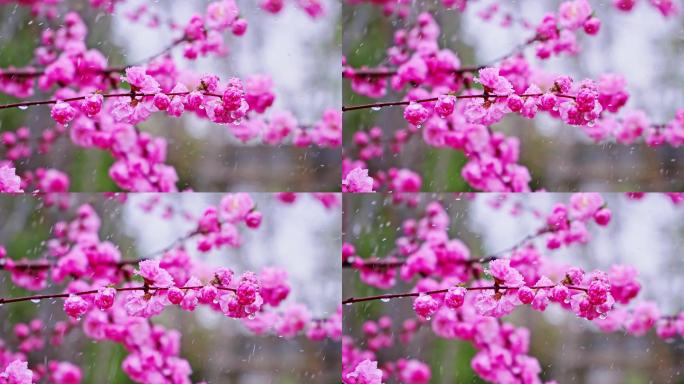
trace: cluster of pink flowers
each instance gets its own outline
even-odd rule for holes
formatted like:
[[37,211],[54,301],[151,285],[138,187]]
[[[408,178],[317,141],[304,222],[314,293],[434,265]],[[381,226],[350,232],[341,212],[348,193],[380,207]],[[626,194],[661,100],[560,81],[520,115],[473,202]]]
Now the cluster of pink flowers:
[[16,169],[5,164],[1,164],[0,167],[0,193],[19,193],[23,192],[21,185],[21,178],[16,175]]
[[[592,322],[603,332],[622,330],[639,337],[654,328],[658,336],[666,341],[684,335],[684,312],[674,316],[663,316],[656,303],[638,300],[641,287],[636,269],[625,265],[612,265],[609,269],[586,272],[581,268],[561,263],[542,253],[543,247],[539,250],[534,240],[546,238],[547,248],[551,252],[561,244],[566,246],[589,241],[588,224],[593,221],[601,228],[610,223],[611,213],[600,194],[577,193],[570,196],[568,204],[555,204],[550,213],[530,212],[543,223],[538,231],[506,251],[490,256],[473,258],[464,243],[449,236],[450,220],[448,213],[439,202],[429,202],[420,217],[403,219],[401,236],[395,240],[395,248],[385,257],[360,257],[353,244],[345,243],[342,249],[343,266],[354,269],[363,283],[385,290],[395,287],[398,277],[413,286],[410,292],[375,296],[370,299],[388,303],[412,296],[415,318],[405,320],[400,331],[392,329],[392,321],[387,317],[366,321],[360,334],[364,341],[357,341],[365,350],[355,346],[356,341],[350,336],[343,338],[343,383],[383,383],[396,373],[403,383],[423,383],[430,379],[429,369],[422,368],[422,363],[378,362],[383,358],[377,352],[381,349],[395,347],[395,337],[407,345],[419,327],[430,327],[436,336],[447,339],[459,339],[471,342],[478,351],[471,362],[472,369],[482,378],[491,382],[540,383],[541,368],[538,360],[529,355],[529,329],[517,327],[500,320],[520,306],[529,305],[533,310],[542,311],[554,305]],[[367,300],[363,298],[351,298],[342,302],[348,305]],[[407,374],[397,370],[410,365],[414,367]]]
[[[8,257],[5,248],[0,246],[0,269],[10,272],[13,284],[35,291],[46,289],[49,283],[65,284],[64,293],[54,297],[63,299],[62,305],[68,321],[57,321],[50,335],[40,320],[15,325],[14,334],[18,342],[19,353],[14,354],[4,350],[4,344],[0,339],[0,384],[32,383],[46,377],[54,383],[79,384],[82,376],[79,368],[70,363],[53,361],[28,367],[26,354],[44,349],[47,341],[56,346],[60,345],[70,328],[81,327],[87,337],[95,341],[112,341],[123,345],[128,353],[122,364],[123,371],[133,380],[140,383],[189,383],[192,370],[188,362],[180,356],[180,332],[147,321],[160,314],[169,306],[177,306],[184,311],[194,311],[201,306],[234,319],[238,319],[255,334],[273,333],[290,339],[301,334],[311,340],[340,340],[342,336],[342,307],[328,318],[315,318],[307,306],[287,302],[291,291],[287,272],[281,268],[267,267],[258,272],[247,271],[239,274],[227,267],[212,267],[192,258],[186,250],[186,242],[193,240],[201,252],[224,246],[238,247],[242,244],[239,225],[252,229],[260,228],[262,217],[250,195],[243,193],[225,194],[217,205],[208,207],[200,216],[185,216],[195,229],[162,251],[137,260],[125,260],[115,243],[100,239],[101,219],[93,207],[87,204],[76,207],[72,221],[58,221],[51,230],[52,237],[46,244],[46,257],[32,260],[18,260]],[[331,206],[335,204],[326,193],[316,199]],[[150,210],[160,199],[155,199],[142,209]],[[127,201],[125,196],[118,201]]]
[[[383,162],[373,160],[383,158],[386,145],[395,154],[399,154],[412,137],[419,136],[431,147],[453,149],[464,153],[468,160],[461,170],[461,176],[473,188],[485,191],[525,192],[530,190],[531,177],[527,167],[518,164],[521,143],[517,137],[509,137],[490,128],[509,114],[515,114],[531,119],[542,113],[568,125],[577,126],[597,143],[613,141],[623,144],[631,144],[642,138],[650,147],[668,144],[679,148],[684,142],[684,122],[681,109],[670,122],[659,124],[652,122],[642,110],[623,111],[629,97],[626,80],[621,75],[606,73],[595,79],[574,80],[567,76],[550,74],[536,67],[517,50],[506,55],[489,67],[464,67],[455,51],[440,48],[440,27],[431,14],[424,12],[418,15],[414,23],[395,31],[393,43],[381,68],[352,68],[343,57],[343,77],[348,78],[353,92],[372,98],[383,98],[389,89],[406,94],[401,101],[365,105],[358,109],[372,108],[379,111],[383,105],[404,105],[403,116],[409,126],[392,131],[391,140],[383,140],[383,129],[375,126],[367,132],[357,131],[346,148],[343,164],[343,181],[351,170],[358,168],[374,177],[376,192],[384,181]],[[554,55],[579,53],[578,34],[596,35],[600,29],[600,23],[587,0],[570,0],[560,3],[557,13],[547,13],[538,24],[528,24],[535,32],[521,47],[535,47],[537,59],[546,59]],[[654,2],[654,6],[667,9],[673,6],[671,2]],[[393,12],[393,7],[403,2],[381,2]]]
[[[115,158],[108,175],[123,190],[143,192],[153,191],[170,192],[177,191],[178,176],[174,167],[167,164],[167,140],[139,130],[137,125],[147,120],[157,111],[176,118],[190,113],[214,123],[227,125],[229,131],[244,142],[257,138],[267,145],[281,145],[289,138],[291,143],[300,147],[317,146],[334,148],[342,145],[341,112],[327,110],[320,120],[310,125],[302,124],[288,111],[270,112],[276,97],[270,77],[265,75],[251,75],[242,80],[234,77],[220,81],[218,76],[198,73],[180,67],[169,53],[155,55],[143,64],[126,68],[110,67],[107,58],[98,50],[87,47],[88,28],[76,12],[64,14],[61,28],[43,30],[35,52],[34,67],[0,69],[0,92],[20,98],[32,97],[36,88],[53,97],[38,102],[52,104],[51,115],[56,125],[37,133],[23,127],[3,134],[2,140],[9,168],[19,168],[23,189],[44,192],[62,192],[46,188],[39,181],[38,171],[14,166],[14,162],[34,155],[31,144],[37,141],[38,155],[48,154],[56,138],[66,134],[75,146],[107,151]],[[201,56],[226,54],[228,50],[223,34],[228,30],[238,37],[246,32],[247,25],[234,0],[219,0],[207,4],[205,15],[193,14],[188,22],[177,27],[182,33],[169,48],[181,47],[185,58],[191,61]],[[316,13],[318,1],[299,1],[301,7]],[[32,105],[32,101],[26,101],[26,107]]]
[[[668,17],[677,15],[679,11],[679,5],[672,0],[649,0],[648,3],[650,5],[661,13],[664,17]],[[616,9],[626,12],[631,12],[639,1],[635,0],[613,0],[613,4]]]
[[259,4],[262,9],[273,14],[277,14],[281,12],[287,2],[294,2],[302,10],[308,14],[312,18],[318,18],[324,15],[325,11],[324,2],[323,0],[259,0]]
[[348,336],[343,337],[342,356],[343,363],[342,380],[344,384],[379,384],[396,377],[399,382],[409,384],[428,384],[433,376],[430,367],[418,359],[401,359],[385,362],[379,367],[376,359],[378,354],[384,349],[392,348],[395,344],[397,337],[403,343],[408,343],[420,326],[416,321],[406,320],[400,329],[395,329],[392,319],[387,316],[382,316],[377,321],[369,320],[363,323],[363,333],[366,340],[366,349],[361,349],[353,345],[353,340]]

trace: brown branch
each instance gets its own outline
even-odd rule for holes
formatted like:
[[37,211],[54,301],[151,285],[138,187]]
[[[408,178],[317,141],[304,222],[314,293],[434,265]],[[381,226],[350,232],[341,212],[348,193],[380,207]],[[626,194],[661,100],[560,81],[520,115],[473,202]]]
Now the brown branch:
[[[98,293],[98,290],[89,290],[72,293],[48,294],[27,296],[14,298],[0,298],[0,305],[11,303],[48,299],[67,298],[72,295],[81,296],[94,294]],[[156,292],[168,290],[174,287],[153,287],[146,285],[141,286],[113,288],[118,292],[131,291],[154,291]],[[199,285],[201,286],[196,286],[176,287],[182,290],[194,290],[203,288],[205,286]],[[221,286],[214,286],[220,290],[236,292],[237,290],[233,288]]]
[[[423,292],[413,292],[377,295],[357,298],[352,297],[342,301],[342,305],[351,305],[355,303],[379,300],[388,300],[398,298],[417,297],[421,295],[433,295],[446,293],[450,289],[441,289],[439,290],[435,290]],[[493,290],[517,290],[523,287],[509,287],[495,284],[491,286],[473,287],[463,287],[468,291]],[[556,286],[554,285],[545,285],[541,286],[537,286],[527,287],[534,290],[545,289],[550,289]],[[570,285],[564,285],[569,289],[587,292],[588,288]]]
[[[427,99],[397,101],[381,102],[364,104],[349,106],[342,106],[342,112],[357,110],[379,108],[391,106],[395,106],[408,105],[412,103],[422,103],[438,101],[439,97],[438,97],[425,98]],[[506,98],[510,95],[498,95],[486,93],[481,94],[461,95],[451,95],[457,99],[467,99],[482,98],[486,100],[491,99]],[[575,99],[576,96],[566,94],[551,92],[558,97],[562,98]],[[531,93],[527,94],[518,94],[519,97],[539,97],[543,95],[543,93]]]
[[[20,107],[55,104],[58,102],[69,102],[83,100],[90,95],[80,96],[62,99],[55,99],[32,101],[19,102],[1,105],[0,104],[0,109],[4,109]],[[128,97],[134,98],[137,97],[151,97],[155,95],[154,93],[125,92],[127,93],[118,93],[102,94],[103,98]],[[178,96],[190,94],[190,90],[184,92],[171,92],[167,93],[161,92],[169,96]],[[202,92],[203,95],[222,98],[222,95],[206,92]]]
[[[513,251],[523,246],[533,240],[554,230],[548,226],[545,226],[534,233],[529,234],[516,243],[509,247],[489,255],[474,259],[461,260],[455,262],[466,265],[479,264],[485,264],[495,260],[500,259],[502,255]],[[369,259],[364,261],[362,265],[357,265],[357,262],[353,261],[345,260],[341,263],[343,268],[363,269],[383,269],[398,268],[405,264],[406,259],[395,260]]]

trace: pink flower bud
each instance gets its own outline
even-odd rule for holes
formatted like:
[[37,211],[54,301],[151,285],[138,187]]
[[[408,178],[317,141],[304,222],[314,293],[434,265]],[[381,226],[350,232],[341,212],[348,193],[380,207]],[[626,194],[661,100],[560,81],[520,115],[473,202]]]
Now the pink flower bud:
[[248,26],[248,22],[244,19],[237,19],[233,24],[232,29],[232,33],[237,36],[241,36],[245,34],[247,30]]
[[254,229],[258,228],[260,226],[262,219],[262,215],[260,212],[256,211],[252,211],[247,214],[245,218],[245,222],[248,227]]

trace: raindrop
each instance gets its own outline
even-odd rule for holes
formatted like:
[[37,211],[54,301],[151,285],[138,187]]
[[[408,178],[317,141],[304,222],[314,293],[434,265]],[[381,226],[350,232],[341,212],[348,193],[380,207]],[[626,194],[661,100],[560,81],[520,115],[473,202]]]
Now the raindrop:
[[25,110],[28,109],[28,106],[24,105],[22,105],[20,106],[17,107],[21,110]]
[[371,110],[376,111],[382,110],[381,109],[381,107],[377,106],[373,107],[372,106]]
[[353,305],[351,304],[353,303],[347,303],[344,305],[349,306]]
[[31,299],[30,301],[33,303],[38,304],[36,303],[40,303],[40,299]]
[[382,298],[381,301],[385,303],[389,302],[391,300],[388,298]]

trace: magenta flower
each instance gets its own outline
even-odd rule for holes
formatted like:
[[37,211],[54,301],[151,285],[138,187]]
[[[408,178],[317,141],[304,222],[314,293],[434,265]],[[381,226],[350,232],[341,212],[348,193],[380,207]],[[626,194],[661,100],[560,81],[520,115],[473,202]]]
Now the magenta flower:
[[5,164],[0,164],[0,193],[20,193],[24,191],[21,188],[21,179],[18,175],[17,177],[15,168],[9,166]]
[[152,94],[156,93],[160,91],[160,86],[158,82],[151,76],[147,74],[145,68],[137,66],[126,68],[125,75],[122,79],[128,82],[134,89],[143,93],[147,93]]
[[5,370],[0,374],[0,379],[8,384],[33,384],[33,373],[28,367],[28,363],[24,361],[14,360],[6,366]]
[[58,101],[52,108],[51,112],[51,116],[58,124],[66,125],[76,117],[77,111],[69,104],[62,101]]
[[499,75],[499,68],[484,68],[479,71],[479,76],[475,80],[481,84],[487,92],[497,95],[508,95],[513,93],[513,88],[510,82],[504,77]]
[[487,271],[493,278],[501,284],[507,287],[519,287],[524,285],[524,280],[522,275],[514,268],[510,266],[510,260],[506,259],[498,259],[490,262]]
[[80,296],[74,295],[70,295],[64,302],[63,307],[65,311],[70,317],[74,319],[78,319],[86,313],[88,309],[88,303]]
[[135,273],[140,276],[150,285],[156,287],[169,287],[174,284],[173,279],[169,273],[164,269],[160,268],[158,260],[144,260],[139,263],[139,270]]
[[373,192],[373,186],[374,182],[373,178],[368,175],[368,170],[360,168],[355,168],[348,172],[346,176],[342,182],[342,191],[349,193],[360,193]]
[[354,370],[346,375],[343,379],[344,384],[382,384],[383,374],[382,370],[377,368],[377,361],[373,361],[366,359],[357,364]]

